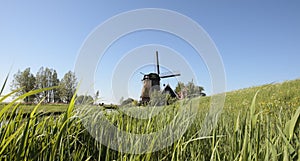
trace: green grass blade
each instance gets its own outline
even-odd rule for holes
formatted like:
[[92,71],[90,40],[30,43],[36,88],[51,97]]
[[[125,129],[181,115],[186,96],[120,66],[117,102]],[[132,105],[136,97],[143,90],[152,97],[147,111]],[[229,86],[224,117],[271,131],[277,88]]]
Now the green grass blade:
[[23,123],[13,134],[6,139],[2,140],[1,144],[0,148],[1,146],[0,157],[4,151],[9,144],[14,138],[15,140],[15,137],[19,134],[22,129],[24,125]]
[[217,159],[214,159],[215,155],[216,152],[217,154],[217,148],[220,140],[218,140],[215,145],[212,151],[212,152],[211,156],[210,161],[213,161]]
[[286,137],[278,125],[277,124],[277,128],[279,132],[279,133],[281,136],[286,145],[289,149],[290,153],[296,152],[295,151],[295,150]]
[[65,132],[65,127],[67,126],[68,122],[68,120],[66,120],[63,124],[56,139],[55,140],[55,145],[53,147],[51,156],[52,160],[55,160],[55,158],[57,150],[59,150],[60,145],[63,133]]
[[27,122],[25,129],[24,128],[21,142],[21,146],[20,144],[17,156],[17,160],[21,160],[21,159],[22,153],[24,156],[25,152],[24,150],[27,143],[26,143],[28,139],[28,133],[29,129],[28,131],[30,124],[30,119],[28,119]]
[[26,149],[26,145],[28,144],[29,130],[30,125],[31,127],[32,121],[32,120],[34,117],[35,112],[37,109],[45,99],[45,96],[35,107],[32,111],[30,115],[30,117],[27,122],[25,129],[24,129],[22,138],[20,147],[19,151],[17,155],[17,160],[21,160],[21,156],[25,154],[28,149]]
[[33,119],[37,110],[38,106],[39,108],[40,106],[45,99],[47,97],[43,97],[41,101],[36,105],[30,114],[30,119]]
[[239,123],[240,125],[240,111],[237,117],[236,122],[234,126],[234,132],[238,132],[238,131],[240,128]]
[[76,96],[77,90],[76,90],[73,96],[72,97],[72,98],[67,109],[66,114],[65,112],[65,116],[63,120],[64,121],[65,121],[71,116],[71,112],[72,112],[75,106],[76,98]]
[[3,96],[0,100],[0,104],[1,103],[7,98],[20,91],[22,89],[16,89],[18,90],[14,90],[8,94]]
[[289,140],[291,140],[293,136],[295,127],[299,119],[300,113],[300,108],[299,106],[296,112],[290,120],[286,123],[285,128],[285,133],[288,137]]
[[[0,96],[1,96],[5,87],[8,80],[9,74],[11,73],[8,73],[3,84],[0,92]],[[0,100],[0,102],[1,102],[1,101]]]
[[259,115],[255,115],[255,107],[257,96],[259,92],[260,91],[257,91],[254,96],[250,107],[250,112],[251,126],[250,130],[253,131],[255,123],[256,123],[257,119],[257,116]]

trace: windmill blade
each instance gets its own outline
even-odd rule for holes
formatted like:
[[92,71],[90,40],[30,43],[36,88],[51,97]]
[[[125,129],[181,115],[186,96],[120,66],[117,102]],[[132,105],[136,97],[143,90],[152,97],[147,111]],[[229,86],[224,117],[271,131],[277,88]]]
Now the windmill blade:
[[158,76],[160,73],[159,64],[158,51],[156,51],[156,57],[157,71]]
[[182,74],[169,74],[171,75],[165,75],[159,77],[161,78],[166,78],[179,76]]
[[165,78],[179,76],[181,75],[179,71],[172,71],[174,72],[168,71],[170,72],[165,72],[161,74],[160,73],[160,78]]

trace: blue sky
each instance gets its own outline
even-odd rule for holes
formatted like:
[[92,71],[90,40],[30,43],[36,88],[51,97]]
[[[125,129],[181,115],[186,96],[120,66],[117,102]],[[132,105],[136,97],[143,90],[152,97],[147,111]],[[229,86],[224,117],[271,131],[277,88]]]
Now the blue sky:
[[[214,1],[174,1],[168,0],[160,1],[156,0],[150,1],[132,1],[124,2],[112,0],[114,1],[91,1],[87,2],[81,1],[18,1],[0,1],[0,52],[1,56],[0,73],[0,83],[4,81],[6,75],[12,66],[11,73],[16,73],[18,69],[23,70],[29,66],[34,74],[42,66],[56,69],[60,78],[69,70],[73,70],[79,50],[90,33],[98,26],[111,17],[126,11],[143,8],[161,8],[175,11],[189,17],[201,25],[215,43],[223,60],[226,74],[227,91],[274,82],[279,82],[299,78],[300,68],[299,62],[300,58],[300,1]],[[206,66],[200,57],[195,57],[195,52],[189,45],[172,35],[154,31],[145,31],[133,33],[121,38],[111,46],[99,64],[95,77],[95,89],[99,91],[105,102],[117,102],[111,95],[111,74],[122,57],[131,50],[147,44],[159,44],[178,51],[196,73],[197,84],[204,86],[207,93],[211,93],[211,82]],[[134,71],[128,83],[129,96],[137,98],[140,94],[141,82],[140,71],[146,73],[155,69],[151,64]],[[167,48],[158,48],[160,55],[161,65],[169,66],[168,62],[163,62],[167,59],[162,51]],[[152,48],[148,52],[153,55],[149,56],[149,62],[155,62],[154,53],[156,49]],[[167,83],[176,86],[177,79],[167,79],[162,82]],[[177,77],[181,81],[189,81],[187,77]],[[177,70],[184,72],[175,67],[169,70]],[[9,85],[4,92],[9,92]]]

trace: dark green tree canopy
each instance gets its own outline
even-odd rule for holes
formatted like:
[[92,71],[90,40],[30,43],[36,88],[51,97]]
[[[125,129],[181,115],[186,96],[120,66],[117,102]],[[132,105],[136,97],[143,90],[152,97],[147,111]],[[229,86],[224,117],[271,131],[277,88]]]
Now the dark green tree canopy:
[[69,71],[69,72],[66,73],[62,79],[59,84],[59,90],[61,101],[66,102],[64,103],[69,103],[71,100],[74,94],[78,83],[74,72]]
[[[17,94],[17,96],[19,96],[28,92],[34,89],[35,88],[35,84],[36,80],[34,76],[30,71],[30,68],[26,68],[22,73],[20,70],[13,76],[14,78],[11,85],[11,89],[14,90],[21,89]],[[29,102],[33,102],[35,96],[28,96],[30,97],[26,97],[24,101],[27,103]]]

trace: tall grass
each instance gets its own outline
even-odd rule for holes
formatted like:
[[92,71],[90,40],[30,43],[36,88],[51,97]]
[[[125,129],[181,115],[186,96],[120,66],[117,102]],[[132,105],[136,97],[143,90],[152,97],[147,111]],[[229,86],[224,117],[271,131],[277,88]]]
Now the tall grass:
[[[75,96],[72,100],[64,114],[57,116],[42,116],[35,112],[44,105],[37,104],[28,117],[24,117],[18,101],[29,95],[50,89],[43,89],[31,91],[17,98],[10,103],[4,105],[0,112],[0,159],[3,160],[237,160],[241,161],[248,160],[299,160],[300,152],[300,130],[299,126],[300,104],[300,80],[296,80],[279,84],[269,85],[241,90],[227,93],[226,102],[223,112],[219,118],[217,126],[208,136],[202,136],[200,130],[203,122],[209,109],[210,97],[201,98],[199,103],[191,108],[197,108],[195,121],[191,124],[186,133],[171,145],[161,150],[155,152],[143,154],[128,154],[112,150],[107,147],[100,144],[93,138],[83,125],[82,120],[78,117],[79,113],[74,104]],[[175,104],[170,106],[165,107],[165,112],[160,113],[162,119],[149,119],[141,120],[126,116],[121,113],[105,113],[108,120],[121,130],[132,133],[148,133],[160,130],[167,124],[171,122],[176,116],[179,105]],[[0,99],[0,103],[4,101],[7,97],[18,91],[14,91]]]

